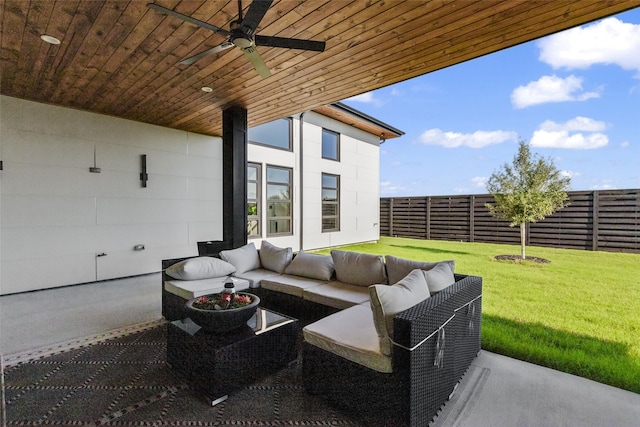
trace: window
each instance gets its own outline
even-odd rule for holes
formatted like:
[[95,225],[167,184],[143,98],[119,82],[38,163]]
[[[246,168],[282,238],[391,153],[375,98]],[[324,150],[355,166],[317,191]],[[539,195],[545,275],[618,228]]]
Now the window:
[[340,223],[339,219],[340,215],[340,200],[339,187],[340,177],[336,175],[324,174],[323,172],[322,177],[322,232],[339,231],[340,227]]
[[247,208],[248,216],[247,233],[248,237],[261,237],[260,216],[260,204],[261,182],[261,165],[259,164],[249,163],[247,173]]
[[334,132],[323,129],[322,134],[322,158],[333,160],[339,160],[340,147],[339,138],[339,134]]
[[291,119],[280,119],[265,124],[254,127],[248,129],[248,138],[249,142],[290,151],[292,150],[291,123]]
[[291,202],[292,186],[292,169],[272,166],[267,166],[267,188],[266,192],[267,196],[267,236],[279,235],[292,233],[292,206]]

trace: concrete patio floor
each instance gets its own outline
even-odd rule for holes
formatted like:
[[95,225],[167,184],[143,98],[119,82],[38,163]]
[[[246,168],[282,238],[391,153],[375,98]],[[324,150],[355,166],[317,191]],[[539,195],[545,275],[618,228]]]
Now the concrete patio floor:
[[[553,370],[488,352],[483,350],[475,360],[451,399],[432,425],[439,427],[460,426],[640,426],[640,395]],[[27,353],[46,352],[49,347],[62,345],[66,342],[100,334],[122,328],[156,321],[161,318],[160,273],[149,275],[0,297],[0,350],[5,361],[18,358]]]

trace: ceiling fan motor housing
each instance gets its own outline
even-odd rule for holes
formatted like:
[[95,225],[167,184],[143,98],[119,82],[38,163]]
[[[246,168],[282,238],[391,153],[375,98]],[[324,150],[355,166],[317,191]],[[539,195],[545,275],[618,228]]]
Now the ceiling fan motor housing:
[[248,48],[254,44],[253,38],[246,33],[241,27],[238,22],[234,22],[231,26],[230,37],[230,41],[236,46],[242,48]]

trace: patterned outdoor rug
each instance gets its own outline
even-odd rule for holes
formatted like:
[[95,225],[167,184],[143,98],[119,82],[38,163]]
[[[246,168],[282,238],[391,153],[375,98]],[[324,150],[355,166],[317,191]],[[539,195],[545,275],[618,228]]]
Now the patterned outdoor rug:
[[321,399],[305,393],[301,378],[301,364],[299,359],[276,373],[231,395],[225,402],[213,407],[193,391],[178,374],[173,372],[165,363],[166,347],[166,326],[157,324],[142,331],[128,332],[121,336],[66,349],[29,360],[14,362],[5,370],[6,425],[40,426],[57,425],[179,426],[355,426],[376,424],[369,420],[358,420],[332,407]]

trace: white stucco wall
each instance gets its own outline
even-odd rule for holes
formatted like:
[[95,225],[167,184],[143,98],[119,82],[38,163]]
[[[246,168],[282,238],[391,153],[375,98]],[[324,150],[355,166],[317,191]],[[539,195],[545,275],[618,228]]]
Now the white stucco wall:
[[[249,162],[262,164],[262,184],[263,206],[266,187],[266,165],[290,167],[294,169],[294,199],[293,208],[294,236],[267,237],[263,229],[262,237],[275,245],[283,247],[290,246],[295,251],[301,249],[307,250],[379,240],[379,138],[338,121],[313,112],[306,112],[302,118],[303,124],[302,137],[304,141],[302,151],[300,144],[300,117],[295,117],[293,121],[293,152],[270,148],[249,143],[248,158]],[[321,182],[322,173],[340,175],[340,232],[321,232],[322,217]],[[322,159],[322,128],[340,133],[340,161]],[[251,239],[259,248],[261,239]],[[266,218],[263,211],[262,219],[264,224]],[[302,232],[302,248],[300,236]]]
[[[197,255],[197,241],[222,240],[222,143],[221,139],[65,108],[0,96],[0,157],[5,168],[0,173],[0,295],[160,271],[162,259]],[[379,239],[379,167],[380,153],[378,137],[313,112],[303,115],[304,147],[300,146],[300,118],[294,118],[292,126],[294,150],[290,152],[249,144],[248,161],[262,164],[263,206],[266,189],[266,169],[268,165],[293,168],[293,235],[267,238],[274,245],[308,250]],[[321,173],[340,175],[340,232],[321,232]],[[322,128],[340,133],[340,162],[321,158]],[[148,187],[142,189],[140,175],[140,154],[147,154]],[[88,172],[94,162],[94,150],[99,174]],[[134,251],[134,245],[145,245],[144,251]],[[262,240],[253,240],[259,248]]]
[[[159,271],[163,259],[197,254],[197,241],[222,239],[222,143],[221,139],[70,109],[0,96],[0,152],[4,167],[0,174],[0,295]],[[142,188],[140,178],[140,154],[147,154],[148,187]],[[90,173],[88,168],[94,164],[94,150],[100,173]],[[143,251],[134,251],[133,246],[145,245]]]
[[[304,118],[303,184],[304,188],[303,211],[304,249],[313,249],[379,240],[379,167],[380,157],[379,138],[340,122],[315,113],[309,113]],[[322,173],[340,175],[340,232],[321,232],[321,179]],[[340,161],[322,159],[321,148],[322,128],[340,133]]]

